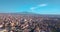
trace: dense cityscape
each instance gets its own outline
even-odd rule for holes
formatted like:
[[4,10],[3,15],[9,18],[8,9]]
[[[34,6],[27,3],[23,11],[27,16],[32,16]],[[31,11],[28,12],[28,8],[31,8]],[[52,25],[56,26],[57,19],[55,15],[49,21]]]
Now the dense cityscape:
[[31,16],[27,15],[28,16],[24,15],[4,15],[0,14],[0,32],[60,32],[60,18],[58,17],[49,17],[45,16],[47,17],[39,16],[33,16],[29,15]]

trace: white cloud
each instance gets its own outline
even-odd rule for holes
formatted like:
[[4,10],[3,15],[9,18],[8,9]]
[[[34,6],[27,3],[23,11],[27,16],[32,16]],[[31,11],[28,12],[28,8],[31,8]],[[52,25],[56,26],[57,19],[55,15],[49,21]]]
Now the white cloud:
[[30,10],[34,10],[38,7],[31,7]]
[[35,7],[31,7],[33,8],[29,8],[31,9],[35,9]]
[[40,4],[35,7],[31,7],[30,10],[32,10],[32,11],[38,8],[47,6],[47,4]]
[[42,7],[47,6],[47,4],[46,4],[41,4],[37,6]]

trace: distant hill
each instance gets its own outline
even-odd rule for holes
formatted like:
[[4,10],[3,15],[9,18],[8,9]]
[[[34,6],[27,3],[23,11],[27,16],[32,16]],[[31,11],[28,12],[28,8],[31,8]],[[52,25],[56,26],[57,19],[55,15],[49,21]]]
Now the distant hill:
[[9,14],[14,15],[24,15],[27,16],[25,15],[33,16],[37,16],[48,17],[60,17],[60,15],[56,15],[50,14],[41,14],[30,12],[18,12],[14,13],[0,13],[0,14],[7,15]]
[[17,12],[13,13],[0,13],[1,14],[36,14],[38,13],[28,12]]
[[16,14],[36,14],[38,13],[28,12],[19,12]]

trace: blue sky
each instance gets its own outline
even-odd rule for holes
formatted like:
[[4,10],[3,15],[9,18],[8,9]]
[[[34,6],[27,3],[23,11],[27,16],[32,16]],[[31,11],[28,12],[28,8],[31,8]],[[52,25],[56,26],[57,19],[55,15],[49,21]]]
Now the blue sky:
[[60,0],[0,0],[0,13],[9,13],[22,12],[26,11],[30,12],[42,14],[60,14]]

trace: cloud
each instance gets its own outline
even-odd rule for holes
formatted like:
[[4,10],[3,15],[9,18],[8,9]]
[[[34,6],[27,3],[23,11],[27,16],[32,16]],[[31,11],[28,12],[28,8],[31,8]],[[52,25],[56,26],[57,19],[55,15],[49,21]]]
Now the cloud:
[[42,4],[38,5],[40,7],[44,7],[48,5],[46,4]]
[[31,7],[30,10],[34,11],[34,10],[38,8],[39,7]]
[[29,8],[32,9],[36,9],[33,7]]
[[31,7],[30,10],[34,10],[38,8],[47,6],[47,4],[40,4],[35,7]]

